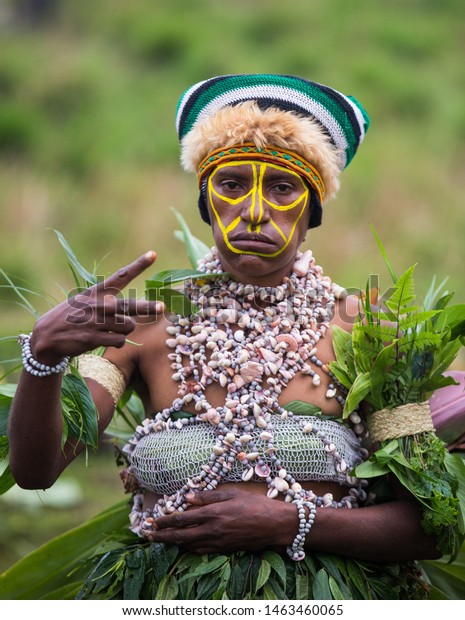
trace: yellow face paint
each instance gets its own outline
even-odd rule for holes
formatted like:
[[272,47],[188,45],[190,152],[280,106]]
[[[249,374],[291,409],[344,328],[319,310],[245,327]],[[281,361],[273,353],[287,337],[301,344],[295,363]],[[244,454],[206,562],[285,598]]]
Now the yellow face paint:
[[[295,172],[273,163],[250,160],[241,160],[236,162],[226,162],[217,166],[208,179],[208,195],[210,206],[222,233],[225,244],[231,252],[268,257],[278,256],[286,249],[295,234],[298,223],[305,211],[309,200],[309,190],[301,177]],[[245,250],[235,246],[234,238],[241,229],[253,236],[262,233],[265,226],[268,231],[271,226],[274,245],[277,249],[269,253],[252,250]],[[221,182],[236,184],[233,175],[230,181],[227,176],[221,181],[217,182],[221,172],[228,168],[233,168],[238,166],[245,167],[245,180],[241,185],[244,190],[230,193],[239,195],[233,197],[222,189]],[[292,188],[288,193],[278,194],[279,204],[273,200],[273,187],[286,186],[286,178],[290,179]],[[280,172],[278,180],[269,176]]]

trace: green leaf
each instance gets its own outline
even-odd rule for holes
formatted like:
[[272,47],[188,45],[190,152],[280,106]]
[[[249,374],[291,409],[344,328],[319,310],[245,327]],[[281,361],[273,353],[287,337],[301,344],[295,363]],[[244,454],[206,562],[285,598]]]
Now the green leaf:
[[86,580],[77,597],[80,600],[84,598],[89,598],[91,594],[109,590],[106,594],[110,594],[120,587],[124,575],[125,559],[125,552],[120,549],[115,549],[104,554],[99,561]]
[[162,301],[165,305],[168,311],[184,316],[194,316],[200,309],[185,295],[176,289],[166,288],[159,288],[155,287],[146,289],[146,296],[149,301]]
[[453,339],[464,335],[465,308],[465,304],[457,304],[455,305],[443,308],[436,323],[436,329],[441,330],[448,328],[453,332],[456,331],[453,336]]
[[330,371],[335,375],[336,379],[347,389],[351,389],[350,388],[352,384],[352,380],[349,376],[347,372],[336,362],[331,362],[328,364]]
[[288,411],[293,413],[297,415],[306,416],[311,416],[318,415],[322,413],[322,409],[312,404],[302,401],[298,400],[294,400],[284,405],[284,408]]
[[14,394],[16,389],[16,385],[10,384],[2,384],[0,387],[0,436],[3,436],[7,434],[8,419]]
[[222,568],[219,575],[220,579],[220,583],[218,588],[212,596],[212,600],[224,600],[225,597],[227,597],[226,590],[231,573],[231,565],[227,562]]
[[260,588],[262,588],[269,578],[271,573],[271,566],[265,559],[261,559],[260,566],[255,586],[255,593],[257,593]]
[[377,356],[371,368],[371,378],[370,401],[374,408],[379,410],[383,408],[382,393],[383,387],[388,376],[388,369],[395,359],[395,345],[391,343],[391,345],[384,347]]
[[391,587],[389,583],[386,583],[385,579],[381,578],[370,578],[370,586],[371,590],[375,593],[378,600],[389,600],[398,599],[398,593],[395,588]]
[[170,418],[174,421],[176,421],[180,419],[188,419],[194,417],[194,415],[195,414],[184,411],[180,410],[181,411],[176,411],[172,412]]
[[23,308],[30,313],[37,319],[40,317],[40,314],[28,300],[23,293],[23,291],[28,292],[35,294],[33,291],[29,291],[23,288],[18,286],[12,281],[4,270],[0,268],[0,273],[8,283],[8,288],[14,291],[17,296],[22,302],[17,304]]
[[[397,339],[398,335],[398,326],[379,322],[370,325],[366,325],[359,323],[355,325],[351,336],[359,341],[363,338],[374,340],[378,346],[375,350],[377,355],[382,346],[389,344]],[[357,345],[354,340],[354,349]],[[362,343],[356,343],[361,347]]]
[[343,595],[343,594],[336,581],[331,575],[329,578],[329,586],[332,596],[333,600],[346,600],[347,597]]
[[139,547],[127,556],[126,561],[126,568],[124,576],[123,595],[123,600],[138,600],[144,581],[145,577],[146,555],[143,549]]
[[405,318],[401,317],[399,321],[399,327],[400,331],[404,332],[410,329],[416,328],[432,318],[442,313],[439,311],[432,311],[421,311],[417,312]]
[[315,562],[311,555],[307,553],[303,561],[304,561],[306,567],[312,576],[315,577],[317,571]]
[[367,461],[358,465],[354,468],[353,472],[356,477],[365,478],[369,478],[381,476],[389,473],[390,469],[386,464],[382,465],[371,459]]
[[410,350],[423,351],[425,348],[434,349],[438,348],[441,344],[442,340],[440,334],[426,331],[422,331],[413,338],[409,333],[401,337],[398,341],[397,346],[400,352],[404,353]]
[[41,600],[75,600],[81,588],[82,584],[81,582],[74,582],[52,591],[47,594],[48,595],[43,596]]
[[[51,229],[56,235],[60,244],[65,251],[71,268],[80,275],[84,282],[85,288],[94,284],[97,282],[97,277],[84,268],[79,261],[68,243],[64,237],[60,232],[55,229]],[[80,284],[77,281],[76,284]]]
[[197,599],[204,600],[210,600],[214,592],[217,591],[220,585],[219,570],[202,576],[197,582],[195,592]]
[[333,600],[333,599],[329,584],[329,578],[327,573],[324,569],[320,569],[317,573],[312,587],[313,597],[314,600]]
[[286,567],[284,562],[281,556],[277,553],[270,550],[268,550],[263,553],[263,558],[269,563],[272,568],[277,574],[282,583],[284,587],[286,583]]
[[397,278],[395,275],[394,271],[387,255],[387,253],[382,243],[373,226],[370,225],[372,232],[374,236],[379,249],[382,255],[391,277],[393,283],[397,283]]
[[281,586],[275,579],[271,577],[263,589],[263,593],[268,593],[263,598],[270,598],[271,594],[270,593],[271,590],[274,594],[274,599],[283,600],[287,600],[288,596]]
[[357,376],[350,389],[347,395],[346,402],[344,408],[343,418],[347,418],[358,406],[362,402],[369,392],[371,384],[371,377],[368,371]]
[[421,561],[420,563],[429,580],[440,593],[443,598],[459,600],[465,600],[465,545],[462,545],[461,549],[454,562],[450,564],[444,559],[433,561]]
[[369,372],[373,363],[373,361],[377,356],[384,345],[383,340],[379,338],[374,338],[369,336],[369,330],[375,330],[377,326],[367,326],[364,330],[359,324],[354,326],[352,336],[352,341],[354,352],[354,362],[357,373],[362,373]]
[[128,515],[127,500],[124,500],[78,527],[53,539],[19,561],[0,576],[0,600],[38,600],[54,589],[66,586],[75,581],[77,573],[81,568],[82,560],[88,557],[102,540],[108,532],[121,529],[125,531],[128,527]]
[[[458,482],[458,487],[456,493],[456,497],[458,498],[460,505],[460,513],[462,521],[461,525],[462,532],[465,528],[465,464],[462,457],[458,454],[453,454],[446,451],[445,454],[444,462],[447,472],[453,475]],[[465,550],[464,552],[464,562],[465,560]]]
[[[422,388],[424,392],[432,392],[443,387],[450,385],[457,385],[457,382],[450,376],[438,375],[440,376],[434,376],[430,379],[423,383],[422,384]],[[463,422],[460,426],[463,427]],[[454,438],[458,436],[456,434]]]
[[8,437],[4,436],[0,436],[0,461],[6,458],[9,452],[9,442]]
[[11,488],[15,485],[15,481],[8,465],[0,476],[0,495],[5,493]]
[[16,392],[17,386],[17,384],[10,383],[6,383],[4,384],[0,384],[0,395],[2,395],[12,400]]
[[185,243],[189,260],[194,269],[200,259],[211,249],[208,246],[192,234],[184,218],[178,210],[171,208],[181,227],[181,231],[175,231],[175,237]]
[[228,592],[230,600],[238,600],[242,599],[245,590],[246,584],[246,574],[237,563],[233,568],[231,573],[231,577],[229,581],[228,588]]
[[190,574],[196,577],[214,572],[221,568],[224,564],[228,562],[228,557],[224,555],[220,555],[210,560],[203,562]]
[[415,300],[415,289],[413,276],[413,272],[416,265],[413,265],[404,272],[397,281],[389,298],[384,301],[385,305],[391,310],[399,315],[399,316],[412,310],[407,307]]
[[[95,449],[98,447],[98,414],[87,384],[75,368],[71,367],[71,372],[63,376],[61,393],[62,411],[68,433],[86,445]],[[67,438],[66,434],[63,438],[64,443]]]
[[349,578],[350,582],[354,585],[361,595],[363,599],[367,600],[371,600],[372,598],[371,592],[368,586],[368,581],[365,576],[363,572],[356,561],[348,559],[346,562],[347,571]]
[[347,354],[351,347],[352,338],[350,333],[338,326],[334,326],[332,329],[332,344],[336,355],[336,359],[343,365],[346,360]]
[[206,279],[208,276],[217,278],[218,274],[206,274],[194,269],[169,269],[154,274],[150,279],[146,280],[145,285],[147,289],[158,288],[163,288],[167,285],[172,285],[186,280],[199,279]]
[[301,574],[296,572],[295,576],[296,588],[296,600],[310,600],[309,583],[309,579],[307,574]]
[[430,370],[437,375],[441,375],[448,370],[451,364],[456,357],[462,345],[460,341],[454,341],[442,345],[435,355],[433,369]]
[[268,584],[264,586],[264,597],[263,595],[264,600],[280,600],[274,589],[271,584]]
[[179,587],[176,579],[174,576],[167,574],[162,580],[158,588],[155,598],[155,600],[176,600],[178,595]]
[[442,282],[438,285],[436,285],[436,276],[434,275],[428,290],[424,297],[423,303],[424,309],[437,309],[439,310],[448,305],[454,294],[446,292],[440,297],[441,290],[442,290],[447,282],[448,278],[444,278]]

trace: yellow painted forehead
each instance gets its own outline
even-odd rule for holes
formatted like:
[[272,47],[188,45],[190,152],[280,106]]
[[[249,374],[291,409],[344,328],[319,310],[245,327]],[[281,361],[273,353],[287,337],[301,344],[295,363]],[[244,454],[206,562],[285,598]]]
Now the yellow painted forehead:
[[225,168],[236,167],[247,165],[256,166],[261,170],[265,171],[268,168],[277,170],[287,175],[293,176],[298,179],[302,184],[305,187],[304,181],[301,175],[296,172],[278,164],[270,162],[257,160],[244,159],[230,162],[224,162],[219,164],[215,167],[211,176],[213,177],[219,170],[224,170]]

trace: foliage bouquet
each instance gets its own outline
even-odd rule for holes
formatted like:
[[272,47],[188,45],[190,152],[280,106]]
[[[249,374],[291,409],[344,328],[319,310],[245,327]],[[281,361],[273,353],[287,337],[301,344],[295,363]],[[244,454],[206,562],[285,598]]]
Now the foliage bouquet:
[[460,456],[449,453],[444,442],[435,434],[429,411],[428,400],[436,389],[455,383],[453,377],[443,375],[461,348],[465,331],[465,305],[448,305],[453,294],[440,295],[433,285],[422,303],[417,300],[413,275],[415,264],[397,278],[378,238],[376,238],[393,281],[393,287],[377,307],[371,306],[369,286],[360,306],[360,314],[350,334],[336,327],[333,336],[336,359],[329,368],[348,391],[343,415],[345,419],[357,409],[363,411],[370,432],[371,456],[366,462],[356,467],[353,474],[363,478],[375,478],[393,474],[418,500],[423,510],[422,526],[426,532],[437,536],[439,549],[445,555],[455,556],[463,540],[465,507],[465,467]]

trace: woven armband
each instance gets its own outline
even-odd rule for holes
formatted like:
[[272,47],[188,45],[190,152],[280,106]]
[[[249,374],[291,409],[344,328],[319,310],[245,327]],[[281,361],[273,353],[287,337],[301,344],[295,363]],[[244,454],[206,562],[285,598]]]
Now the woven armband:
[[116,406],[125,390],[126,386],[126,382],[123,373],[112,363],[108,360],[99,356],[90,354],[84,354],[77,358],[79,372],[85,378],[91,379],[95,381],[105,389],[106,389],[111,396]]
[[423,432],[435,430],[432,420],[428,401],[421,403],[411,403],[390,409],[385,409],[374,412],[368,416],[368,426],[371,439],[376,442],[417,434]]

